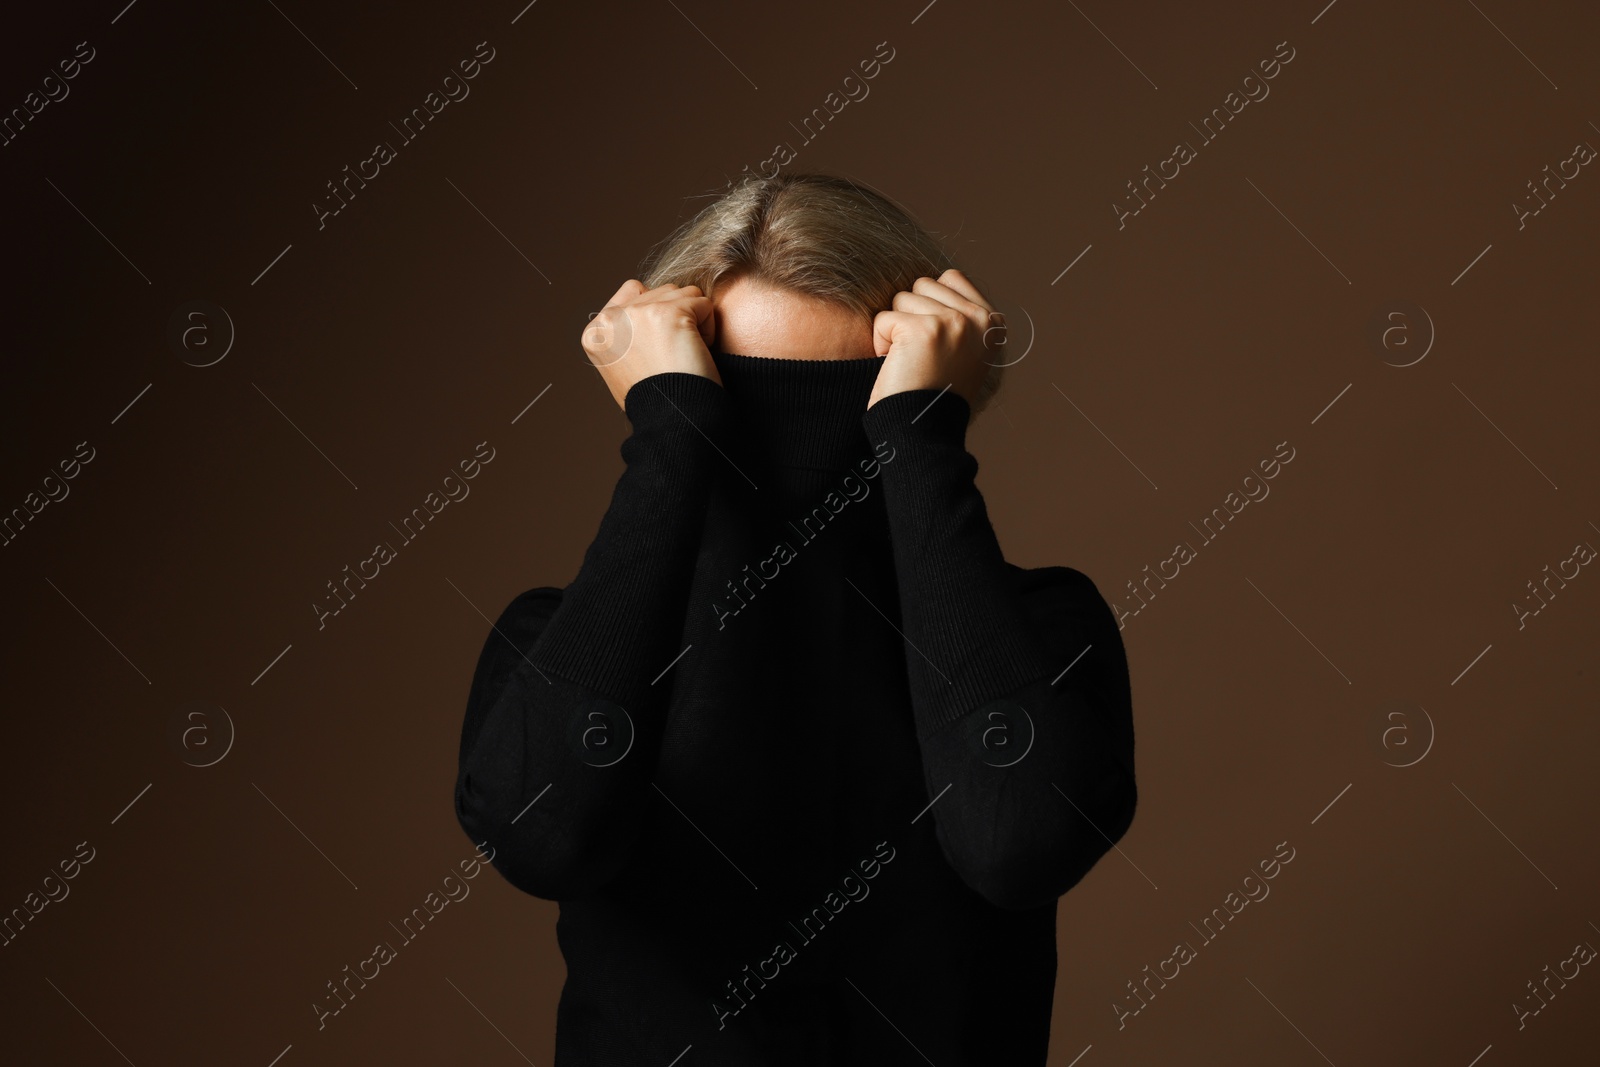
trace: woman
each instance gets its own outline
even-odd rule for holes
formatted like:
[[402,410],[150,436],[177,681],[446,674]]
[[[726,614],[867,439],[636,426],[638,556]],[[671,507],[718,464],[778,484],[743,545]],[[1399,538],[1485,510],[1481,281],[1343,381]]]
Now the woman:
[[582,344],[633,427],[621,450],[627,465],[575,580],[518,595],[488,634],[472,685],[460,749],[457,818],[513,886],[561,904],[557,933],[568,971],[557,1014],[556,1065],[1042,1064],[1046,1057],[1056,962],[1055,904],[1129,828],[1136,804],[1129,678],[1117,624],[1091,580],[1067,566],[1021,569],[1004,560],[976,485],[965,430],[1000,382],[983,343],[995,322],[990,305],[913,220],[890,201],[838,177],[791,175],[743,180],[685,224],[596,316]]

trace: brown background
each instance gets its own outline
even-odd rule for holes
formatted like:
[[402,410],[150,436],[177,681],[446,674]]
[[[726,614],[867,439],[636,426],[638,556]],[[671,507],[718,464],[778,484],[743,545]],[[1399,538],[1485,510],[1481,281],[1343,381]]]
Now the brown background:
[[[1511,604],[1582,541],[1600,545],[1594,347],[1599,175],[1585,169],[1520,231],[1511,206],[1543,168],[1600,139],[1593,5],[1449,2],[1192,5],[831,3],[767,10],[715,0],[628,5],[406,4],[332,10],[298,0],[230,5],[109,0],[5,26],[0,107],[11,109],[84,39],[98,54],[1,154],[7,270],[2,509],[16,507],[81,440],[97,451],[70,487],[4,548],[4,911],[86,840],[97,856],[0,956],[1,1058],[16,1063],[550,1063],[561,976],[552,905],[482,876],[320,1033],[310,1005],[472,850],[449,805],[465,688],[491,616],[523,588],[568,582],[610,496],[626,425],[577,348],[581,324],[673,224],[782,140],[799,149],[791,168],[839,172],[891,194],[942,235],[979,284],[1037,336],[971,437],[992,519],[1013,562],[1076,566],[1121,604],[1129,581],[1187,539],[1199,554],[1124,630],[1134,682],[1141,806],[1129,835],[1063,902],[1051,1063],[1546,1064],[1593,1057],[1600,982],[1589,967],[1520,1032],[1512,1005],[1581,941],[1600,945],[1593,670],[1600,578],[1590,566],[1520,631]],[[470,89],[319,232],[310,203],[483,40],[496,50]],[[497,455],[455,503],[320,632],[310,604],[485,439]],[[1283,40],[1297,55],[1231,125],[1119,232],[1110,205]],[[166,338],[173,313],[196,298],[224,307],[238,334],[225,360],[197,369]],[[188,767],[171,728],[191,700],[224,707],[238,734],[225,760]],[[1213,545],[1190,529],[1283,440],[1297,455]],[[1297,855],[1213,945],[1190,929],[1283,840]],[[810,145],[791,129],[884,40],[896,55]],[[1185,938],[1200,954],[1120,1033],[1112,1004]],[[1368,324],[1404,301],[1424,308],[1438,339],[1419,363],[1426,325],[1412,312],[1409,349],[1375,346]]]

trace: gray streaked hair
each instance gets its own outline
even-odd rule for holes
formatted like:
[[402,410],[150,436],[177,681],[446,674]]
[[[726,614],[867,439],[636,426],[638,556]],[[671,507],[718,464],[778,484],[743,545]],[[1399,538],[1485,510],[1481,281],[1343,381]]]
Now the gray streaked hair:
[[[895,293],[910,289],[919,276],[937,277],[954,264],[936,239],[905,210],[885,196],[842,177],[811,173],[796,173],[771,176],[746,175],[652,249],[640,267],[640,281],[649,289],[665,284],[698,286],[709,297],[717,283],[741,278],[832,302],[871,319],[880,311],[890,310]],[[1002,384],[1003,365],[991,364],[971,408],[975,418]]]

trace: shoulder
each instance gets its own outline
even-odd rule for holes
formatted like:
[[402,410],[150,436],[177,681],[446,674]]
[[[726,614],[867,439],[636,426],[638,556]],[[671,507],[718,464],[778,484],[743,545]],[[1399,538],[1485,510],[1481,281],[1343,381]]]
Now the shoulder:
[[526,657],[561,602],[562,590],[554,587],[537,587],[518,594],[500,612],[485,636],[474,677],[474,693],[496,690]]
[[1104,709],[1116,743],[1118,755],[1132,775],[1133,742],[1131,712],[1131,678],[1126,648],[1114,612],[1088,575],[1069,567],[1055,566],[1027,569],[1008,566],[1022,603],[1047,646],[1073,671],[1071,684],[1093,697],[1094,705]]
[[1047,595],[1053,592],[1058,595],[1082,595],[1086,592],[1098,596],[1098,591],[1091,579],[1082,572],[1070,567],[1056,565],[1025,569],[1007,561],[1006,566],[1016,587],[1022,592],[1043,592]]
[[1033,568],[1023,568],[1007,562],[1006,566],[1015,590],[1028,602],[1047,607],[1087,607],[1096,604],[1105,605],[1105,600],[1092,580],[1084,573],[1071,567],[1055,565]]
[[1019,599],[1036,624],[1058,635],[1058,640],[1112,642],[1120,648],[1120,628],[1108,602],[1088,575],[1071,567],[1057,565],[1024,569],[1008,562],[1006,566]]
[[515,596],[502,611],[494,624],[495,629],[503,631],[520,645],[518,636],[524,634],[531,628],[535,628],[532,636],[537,637],[538,632],[560,604],[563,592],[559,587],[534,587]]

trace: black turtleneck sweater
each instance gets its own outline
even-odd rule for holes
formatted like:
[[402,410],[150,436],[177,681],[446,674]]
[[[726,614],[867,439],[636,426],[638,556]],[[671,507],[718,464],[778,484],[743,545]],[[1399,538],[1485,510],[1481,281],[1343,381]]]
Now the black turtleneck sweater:
[[564,589],[542,585],[514,598],[486,638],[467,701],[455,798],[458,821],[513,886],[561,904],[556,933],[568,970],[557,1013],[556,1067],[851,1064],[1034,1065],[1045,1063],[1056,967],[1055,904],[1128,829],[1136,806],[1129,676],[1119,628],[1093,582],[1071,567],[1019,568],[1004,560],[974,479],[978,464],[964,447],[970,405],[953,391],[913,390],[865,406],[884,358],[810,361],[713,353],[723,384],[690,373],[656,373],[628,390],[624,471],[576,578]]

